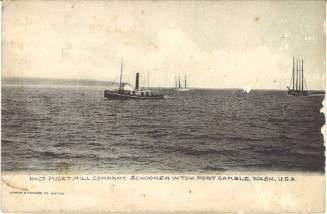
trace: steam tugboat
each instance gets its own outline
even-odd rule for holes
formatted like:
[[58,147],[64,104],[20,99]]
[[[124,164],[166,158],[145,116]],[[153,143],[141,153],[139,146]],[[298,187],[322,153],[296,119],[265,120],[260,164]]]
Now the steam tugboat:
[[295,61],[293,56],[293,69],[290,86],[286,88],[288,88],[288,94],[292,96],[307,96],[308,94],[306,83],[304,78],[303,67],[303,58],[302,60],[296,59],[296,71],[295,68]]
[[104,93],[104,98],[108,100],[127,100],[131,99],[138,100],[161,99],[163,99],[165,95],[161,94],[155,94],[151,91],[149,89],[140,89],[139,86],[139,76],[140,76],[138,72],[136,73],[136,77],[135,88],[131,85],[127,83],[123,83],[122,81],[123,61],[121,64],[120,82],[118,90],[113,90],[115,91],[109,90],[105,90]]

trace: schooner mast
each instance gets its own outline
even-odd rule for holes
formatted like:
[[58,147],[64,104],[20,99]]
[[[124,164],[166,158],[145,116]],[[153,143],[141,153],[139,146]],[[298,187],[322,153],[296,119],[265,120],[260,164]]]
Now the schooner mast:
[[303,57],[302,59],[302,67],[301,71],[302,71],[301,77],[302,81],[301,86],[301,90],[302,92],[304,88],[303,85],[304,81],[303,70]]
[[307,95],[307,91],[306,91],[304,75],[303,62],[303,58],[301,59],[297,58],[296,61],[296,66],[295,63],[295,59],[293,56],[293,65],[292,72],[291,85],[292,86],[288,87],[288,94],[293,95],[298,95],[296,96],[303,95]]
[[184,87],[185,85],[185,88],[187,88],[186,75],[184,77],[185,83]]
[[185,91],[189,91],[189,89],[187,87],[187,79],[185,74],[184,76],[184,84],[182,79],[181,81],[181,75],[178,75],[178,81],[176,76],[175,74],[175,89],[173,90],[177,91],[181,91],[179,92]]
[[299,72],[298,67],[299,63],[297,62],[299,62],[297,58],[296,61],[296,89],[298,92],[299,84],[299,77],[298,79],[299,75]]
[[123,63],[123,59],[121,62],[121,68],[120,79],[119,90],[122,90],[122,77]]
[[299,91],[303,91],[304,89],[304,76],[303,63],[303,59],[296,59],[296,70],[295,67],[295,61],[293,56],[293,64],[292,81],[292,90]]
[[295,61],[294,63],[294,55],[293,58],[293,73],[292,77],[293,81],[293,85],[292,89],[294,90],[295,80],[294,75],[295,77],[295,72],[294,65]]

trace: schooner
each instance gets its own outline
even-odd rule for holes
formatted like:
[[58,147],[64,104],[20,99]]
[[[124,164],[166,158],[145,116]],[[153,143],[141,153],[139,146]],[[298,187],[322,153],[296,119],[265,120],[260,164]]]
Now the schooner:
[[291,81],[290,86],[286,88],[288,88],[288,94],[294,96],[307,96],[308,94],[307,87],[304,76],[303,63],[303,59],[296,59],[296,67],[295,64],[295,60],[293,56],[293,67]]
[[176,78],[175,80],[175,89],[173,90],[181,92],[184,91],[189,91],[189,88],[187,88],[187,84],[186,75],[184,77],[184,89],[181,84],[180,75],[177,82]]

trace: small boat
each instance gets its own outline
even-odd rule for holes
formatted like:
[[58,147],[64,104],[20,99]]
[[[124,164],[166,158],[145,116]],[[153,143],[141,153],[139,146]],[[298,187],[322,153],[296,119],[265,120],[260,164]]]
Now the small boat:
[[296,71],[295,68],[295,61],[293,56],[293,69],[290,86],[286,88],[288,88],[288,94],[292,96],[307,96],[308,94],[307,88],[304,76],[303,65],[303,58],[302,60],[298,59],[296,59]]
[[136,73],[136,77],[135,88],[131,85],[127,83],[123,83],[122,80],[123,63],[122,61],[121,68],[120,81],[119,88],[116,90],[104,90],[104,98],[108,100],[128,100],[132,99],[137,100],[161,99],[163,99],[165,95],[161,94],[156,94],[149,90],[149,88],[145,89],[140,89],[139,86],[139,76],[140,76],[138,72]]
[[185,75],[184,80],[185,80],[184,89],[181,85],[180,76],[178,80],[179,81],[175,80],[175,88],[174,90],[179,92],[188,91],[190,90],[187,88],[187,84],[186,77]]

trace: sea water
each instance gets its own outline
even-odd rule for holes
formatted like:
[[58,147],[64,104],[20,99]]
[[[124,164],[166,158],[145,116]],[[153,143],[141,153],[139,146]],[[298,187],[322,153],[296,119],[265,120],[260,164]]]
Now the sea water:
[[286,91],[253,90],[248,93],[236,89],[222,90],[214,90],[194,89],[187,92],[178,92],[168,89],[158,89],[154,91],[163,93],[171,99],[151,100],[141,100],[109,101],[103,99],[103,87],[79,87],[2,86],[2,124],[1,128],[2,154],[2,171],[26,172],[70,170],[87,173],[109,172],[132,173],[149,173],[164,172],[195,173],[229,171],[297,171],[324,172],[324,147],[321,129],[325,121],[321,112],[323,96],[310,96],[302,97],[288,96]]

